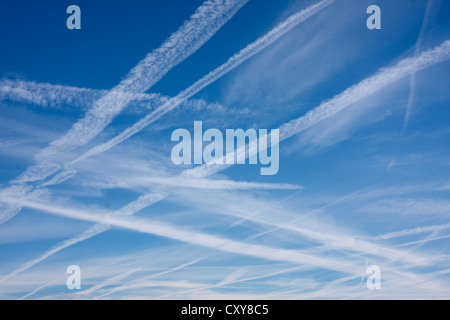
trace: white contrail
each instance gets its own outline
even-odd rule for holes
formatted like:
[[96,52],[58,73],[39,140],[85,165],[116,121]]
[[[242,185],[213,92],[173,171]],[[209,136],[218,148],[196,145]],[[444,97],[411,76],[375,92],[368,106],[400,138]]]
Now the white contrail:
[[250,256],[273,261],[280,261],[311,265],[316,267],[348,273],[354,273],[354,265],[334,258],[325,258],[312,255],[293,250],[289,250],[245,243],[217,236],[206,234],[193,232],[184,230],[178,226],[139,219],[126,218],[116,215],[98,213],[92,214],[85,211],[45,204],[40,202],[21,199],[17,199],[10,197],[3,197],[2,200],[11,203],[19,203],[25,207],[67,218],[93,222],[122,228],[172,239],[191,244],[226,252]]
[[[402,245],[398,245],[398,247],[403,247],[413,245],[420,245],[420,246],[428,242],[439,240],[443,239],[450,238],[450,235],[439,236],[435,237],[431,235],[427,237],[426,238],[401,244]],[[416,246],[414,249],[417,248]]]
[[19,298],[18,300],[23,300],[27,298],[32,295],[33,295],[39,291],[52,285],[58,281],[59,281],[59,279],[55,279],[49,283],[47,283],[37,288],[31,292]]
[[[108,90],[100,90],[46,83],[39,83],[31,81],[13,80],[0,80],[0,100],[7,100],[35,105],[45,108],[68,110],[70,105],[71,110],[76,109],[79,111],[85,111],[89,109],[96,100],[107,94]],[[131,95],[133,99],[130,104],[130,108],[126,109],[131,113],[142,114],[154,109],[159,106],[168,101],[170,97],[154,93],[126,93]],[[190,109],[198,109],[199,105],[209,108],[213,108],[214,104],[208,104],[202,99],[190,99],[183,104],[183,108]]]
[[90,288],[75,294],[78,296],[87,296],[96,291],[106,286],[112,285],[117,283],[119,281],[124,279],[128,277],[134,273],[139,271],[143,269],[140,267],[135,269],[128,271],[127,272],[110,278],[98,284],[93,286]]
[[4,80],[0,82],[0,100],[8,100],[37,105],[49,108],[60,108],[64,105],[71,105],[80,108],[86,108],[96,100],[101,98],[108,91],[104,90],[97,90],[67,86],[57,85],[46,83],[38,83],[27,81],[23,81],[19,80],[15,81],[9,80]]
[[[190,18],[157,49],[146,56],[122,81],[93,104],[92,108],[63,136],[54,141],[50,145],[37,155],[36,159],[40,162],[51,156],[68,150],[72,150],[89,142],[109,124],[118,113],[134,99],[134,94],[146,92],[170,70],[196,51],[216,33],[248,0],[206,0]],[[48,176],[47,172],[32,167],[23,174],[18,180],[23,182],[41,180]]]
[[106,225],[97,224],[95,227],[91,228],[79,236],[62,242],[50,250],[41,255],[40,257],[27,262],[20,267],[1,279],[0,280],[0,284],[4,282],[17,274],[27,270],[33,266],[47,258],[55,253],[60,251],[70,246],[99,234],[109,229],[110,227]]
[[157,184],[165,186],[184,188],[188,188],[207,189],[211,190],[215,189],[220,190],[246,190],[251,189],[274,190],[296,190],[304,188],[298,185],[282,183],[264,183],[240,181],[216,179],[191,179],[179,177],[172,177],[168,178],[164,177],[144,177],[132,179],[138,186],[145,186]]
[[[162,296],[157,297],[156,300],[164,300],[171,296],[175,295],[182,296],[191,296],[193,292],[200,291],[215,288],[221,287],[221,286],[251,281],[258,280],[278,275],[295,271],[299,271],[309,269],[305,266],[297,266],[293,267],[284,269],[277,271],[273,271],[269,273],[261,275],[246,277],[248,278],[237,278],[231,281],[225,282],[220,282],[216,284],[207,285],[200,288],[184,291],[180,291],[173,293],[169,293]],[[115,291],[121,291],[120,289]],[[114,289],[110,290],[113,291]],[[101,296],[102,297],[105,295]]]
[[[421,47],[425,34],[425,32],[429,25],[431,21],[434,21],[439,10],[440,0],[428,0],[425,15],[416,41],[414,54],[415,52],[415,57],[420,53]],[[405,130],[408,125],[411,112],[414,101],[415,96],[416,84],[416,74],[417,73],[413,72],[410,77],[410,89],[406,111],[404,116],[404,120],[403,129]]]
[[[145,281],[167,274],[175,272],[181,270],[202,260],[203,259],[199,258],[194,260],[175,267],[168,270],[149,275],[141,278],[137,280],[133,281],[129,284],[122,286],[113,288],[100,296],[95,297],[94,299],[99,299],[107,295],[108,295],[121,291],[137,287],[140,287],[140,284]],[[97,291],[99,288],[98,286]]]
[[377,240],[384,240],[401,237],[413,235],[422,233],[438,231],[448,229],[450,228],[450,223],[446,224],[420,227],[392,232],[380,235],[372,238],[372,239]]

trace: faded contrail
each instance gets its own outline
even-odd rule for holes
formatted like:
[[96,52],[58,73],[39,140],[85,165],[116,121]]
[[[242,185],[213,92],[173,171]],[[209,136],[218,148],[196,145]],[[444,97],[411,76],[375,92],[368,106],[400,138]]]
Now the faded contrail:
[[97,90],[67,86],[57,85],[46,83],[37,83],[29,81],[20,81],[4,80],[0,82],[0,100],[8,100],[37,105],[47,108],[60,108],[64,105],[68,104],[80,108],[86,108],[108,92],[105,90]]
[[47,283],[35,289],[31,292],[25,295],[18,299],[19,300],[23,300],[27,298],[32,295],[33,295],[39,291],[52,285],[58,281],[60,279],[56,279],[48,283]]
[[110,226],[97,224],[96,226],[90,229],[79,236],[68,240],[61,243],[52,249],[46,252],[36,259],[29,261],[3,278],[0,280],[0,284],[4,282],[17,274],[27,270],[33,266],[47,258],[55,253],[60,251],[72,245],[82,241],[86,239],[91,238],[100,233],[109,229]]
[[[100,90],[46,83],[39,83],[31,81],[13,80],[0,80],[0,100],[7,100],[40,106],[43,108],[49,108],[67,111],[65,110],[87,111],[94,103],[108,92],[107,90]],[[154,93],[139,93],[135,94],[129,93],[133,98],[127,111],[131,113],[142,114],[154,109],[168,101],[170,97]],[[194,109],[201,105],[208,106],[213,109],[213,105],[209,105],[202,99],[190,99],[183,104],[183,108]]]
[[134,273],[139,271],[143,269],[140,267],[135,269],[128,271],[127,272],[110,278],[104,281],[103,282],[93,286],[86,290],[80,292],[75,295],[78,295],[83,296],[87,296],[96,291],[106,286],[109,286],[115,284],[119,281],[124,279],[128,277]]
[[[415,48],[415,57],[419,54],[423,40],[425,35],[425,31],[428,27],[432,21],[434,21],[439,10],[440,0],[428,0],[424,19],[422,23],[420,31],[416,41]],[[403,130],[407,130],[406,129],[408,125],[411,112],[414,101],[415,96],[416,84],[416,74],[417,73],[413,72],[410,77],[410,91],[406,110],[404,118]]]
[[450,223],[447,224],[427,226],[397,231],[392,232],[380,235],[372,238],[372,239],[377,240],[384,240],[401,237],[413,235],[422,233],[433,232],[448,229],[450,228]]
[[[173,268],[169,270],[164,271],[152,274],[139,279],[136,281],[132,281],[131,285],[122,286],[120,287],[116,287],[105,293],[100,296],[95,297],[94,299],[100,299],[108,295],[121,291],[134,288],[137,285],[143,281],[147,281],[149,279],[155,278],[159,276],[181,270],[202,260],[203,259],[196,259],[194,260],[189,262]],[[112,282],[108,279],[103,282],[97,286],[96,290],[103,288],[108,284]],[[92,290],[91,292],[88,293],[92,293]]]
[[103,294],[100,296],[95,297],[94,299],[99,299],[104,297],[104,296],[113,294],[117,292],[138,287],[139,287],[139,284],[143,281],[147,281],[148,279],[152,279],[160,276],[163,275],[178,271],[196,263],[202,260],[202,258],[199,258],[192,261],[183,264],[168,270],[149,275],[132,282],[133,283],[125,286],[117,287],[111,289],[107,292]]

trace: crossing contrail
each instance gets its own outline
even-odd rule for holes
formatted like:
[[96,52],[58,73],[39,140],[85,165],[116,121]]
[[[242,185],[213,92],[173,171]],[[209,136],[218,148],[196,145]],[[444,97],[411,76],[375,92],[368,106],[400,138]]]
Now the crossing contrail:
[[[426,30],[434,19],[435,19],[439,10],[440,0],[428,0],[424,19],[423,20],[419,34],[416,41],[415,48],[414,52],[416,56],[420,53],[422,43],[424,39]],[[417,73],[413,72],[410,77],[410,91],[406,111],[404,117],[404,131],[408,125],[410,116],[414,101],[416,88],[416,74]]]

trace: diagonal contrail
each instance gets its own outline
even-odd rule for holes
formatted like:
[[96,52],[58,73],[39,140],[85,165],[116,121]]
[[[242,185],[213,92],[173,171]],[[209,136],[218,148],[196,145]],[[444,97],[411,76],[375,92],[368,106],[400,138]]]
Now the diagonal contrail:
[[[425,36],[425,32],[431,23],[436,17],[439,10],[440,0],[428,0],[425,15],[416,41],[415,48],[414,52],[416,56],[420,53],[422,43]],[[403,131],[407,128],[413,105],[415,96],[416,84],[416,74],[417,73],[413,72],[410,77],[410,89],[406,111],[404,116]]]
[[82,234],[78,236],[63,242],[43,254],[39,257],[28,262],[24,264],[20,267],[1,279],[0,280],[0,284],[4,282],[14,276],[22,272],[27,270],[38,263],[44,260],[55,253],[60,251],[72,245],[87,239],[91,238],[100,233],[109,229],[110,226],[97,224],[95,227],[91,228]]
[[[31,81],[13,80],[0,80],[0,100],[6,100],[39,106],[45,109],[68,110],[85,111],[89,109],[94,103],[108,92],[107,90],[101,90],[46,83],[39,83]],[[127,110],[131,113],[143,114],[163,104],[168,101],[170,97],[155,93],[137,93],[139,94],[126,93],[132,95],[132,100]],[[199,104],[208,105],[203,99],[190,99],[183,104],[183,108],[191,109],[192,108],[198,108]],[[208,108],[214,108],[211,104]]]

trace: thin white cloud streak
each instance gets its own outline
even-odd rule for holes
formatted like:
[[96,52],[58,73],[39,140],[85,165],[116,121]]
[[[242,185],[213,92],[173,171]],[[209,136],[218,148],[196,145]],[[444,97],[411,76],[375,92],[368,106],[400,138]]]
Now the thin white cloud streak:
[[55,279],[49,283],[47,283],[37,288],[31,292],[19,298],[18,300],[24,300],[29,297],[35,294],[39,291],[52,285],[58,281],[59,281],[59,279]]
[[[265,274],[252,276],[244,278],[231,279],[228,281],[224,281],[228,276],[223,279],[216,284],[209,285],[199,288],[191,290],[166,294],[162,296],[157,297],[156,300],[167,299],[168,297],[176,295],[181,296],[185,296],[187,295],[192,296],[192,292],[193,293],[221,287],[225,285],[229,285],[234,284],[262,279],[271,277],[276,275],[280,275],[286,273],[297,271],[307,270],[309,268],[306,266],[296,266],[298,267],[293,267],[271,272]],[[269,298],[273,300],[273,297]],[[233,296],[234,299],[234,293]]]
[[113,288],[99,296],[95,297],[95,299],[100,299],[108,295],[109,295],[122,291],[131,289],[138,288],[145,286],[144,281],[148,281],[149,279],[153,279],[157,277],[179,271],[198,262],[202,260],[202,258],[200,258],[178,266],[171,269],[153,274],[139,279],[131,282],[131,283],[126,285],[120,286]]
[[427,237],[424,239],[408,242],[397,246],[402,247],[412,245],[421,245],[431,241],[434,241],[443,239],[450,238],[450,235],[444,235],[446,236],[432,237]]
[[151,194],[146,194],[139,197],[137,200],[130,203],[115,211],[115,214],[121,216],[129,216],[134,214],[145,208],[162,200],[166,197],[166,194],[162,193],[149,193]]
[[165,187],[188,188],[215,190],[301,190],[305,188],[300,185],[284,183],[265,183],[217,179],[199,179],[174,176],[176,177],[149,177],[140,175],[142,176],[127,176],[123,178],[121,177],[114,181],[94,180],[84,184],[85,185],[102,189],[121,188],[131,189],[142,188],[147,188],[156,186]]
[[29,81],[24,81],[18,80],[14,81],[10,80],[4,80],[0,82],[0,99],[32,104],[41,106],[45,108],[60,108],[64,105],[69,105],[81,108],[85,108],[92,104],[97,99],[106,94],[107,90],[96,90],[85,88],[81,88],[69,86],[56,85],[47,83],[37,83]]
[[20,267],[7,275],[0,280],[0,284],[3,283],[12,277],[31,268],[32,267],[42,261],[54,254],[68,247],[85,240],[93,237],[109,229],[110,227],[106,225],[97,224],[97,225],[91,228],[79,236],[62,242],[50,250],[46,252],[39,257],[28,262],[24,264]]
[[[85,111],[97,100],[107,94],[108,90],[101,90],[46,83],[39,83],[31,81],[13,80],[2,80],[0,83],[0,100],[7,100],[35,105],[47,108],[67,110],[70,106],[72,110],[78,110]],[[140,114],[148,112],[149,109],[153,110],[157,106],[161,105],[168,101],[170,97],[154,93],[130,93],[124,93],[133,96],[130,107],[127,111]],[[217,104],[209,104],[202,99],[190,99],[183,104],[183,108],[196,110],[217,108]]]
[[150,234],[216,250],[274,261],[290,262],[305,265],[309,265],[329,270],[333,270],[353,274],[355,265],[345,261],[332,258],[321,257],[303,253],[299,251],[268,247],[266,246],[249,244],[221,237],[196,232],[186,231],[179,227],[166,224],[139,219],[124,218],[117,215],[98,213],[93,214],[80,210],[65,207],[61,207],[28,200],[3,197],[1,200],[12,203],[19,203],[25,207],[62,217],[99,223],[139,232]]
[[168,178],[158,177],[145,177],[141,178],[137,178],[137,180],[141,181],[148,185],[148,183],[174,187],[187,188],[212,189],[229,190],[237,190],[260,189],[271,190],[275,189],[280,190],[294,190],[303,189],[303,186],[283,183],[260,183],[228,180],[210,179],[193,179],[177,177]]
[[[425,36],[425,31],[429,26],[435,19],[439,10],[440,0],[428,0],[425,14],[418,36],[416,41],[414,54],[417,56],[421,50],[421,46]],[[404,117],[403,130],[407,130],[406,129],[408,125],[414,101],[416,88],[416,74],[417,73],[413,72],[410,77],[410,89],[406,111]]]
[[407,229],[388,233],[374,237],[371,239],[378,240],[385,240],[395,238],[408,236],[422,233],[438,231],[444,230],[450,228],[450,223],[446,224],[440,225],[424,226],[426,227],[419,227],[411,229]]
[[[304,214],[305,215],[310,215],[314,213],[322,211],[322,210],[346,200],[347,199],[351,198],[367,189],[368,188],[366,188],[355,192],[353,192],[349,194],[339,198],[333,201],[328,204],[315,209],[309,211]],[[248,240],[253,240],[264,235],[266,235],[284,228],[285,227],[277,227],[260,233],[249,238]],[[293,220],[284,225],[291,225],[303,218],[301,217],[300,217]],[[248,219],[243,219],[232,225],[234,226],[233,227],[238,225],[246,221]],[[257,212],[251,216],[255,216],[261,212],[262,210],[258,212]]]
[[88,296],[94,292],[105,287],[106,286],[113,285],[122,280],[143,269],[140,267],[135,269],[126,272],[126,273],[115,276],[108,279],[98,284],[93,286],[90,288],[85,290],[75,294],[77,295],[75,296]]
[[280,38],[299,24],[334,2],[334,0],[323,0],[291,16],[283,22],[278,25],[268,33],[247,46],[238,53],[233,56],[226,62],[184,90],[148,115],[143,118],[117,136],[103,144],[94,147],[78,158],[68,164],[72,165],[91,156],[99,154],[108,150],[129,138],[173,109],[200,91],[256,54]]

